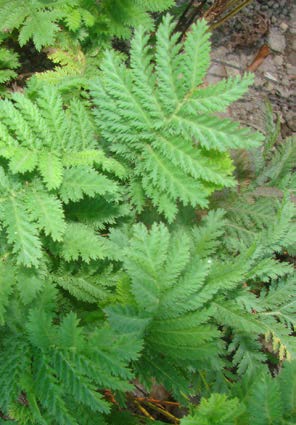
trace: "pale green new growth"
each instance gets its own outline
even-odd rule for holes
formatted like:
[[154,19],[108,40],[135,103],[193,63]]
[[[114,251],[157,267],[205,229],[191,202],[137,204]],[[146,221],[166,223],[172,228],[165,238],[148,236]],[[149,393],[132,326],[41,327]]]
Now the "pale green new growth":
[[0,84],[5,83],[13,78],[17,76],[17,74],[15,70],[20,66],[17,53],[14,52],[5,48],[0,48]]
[[191,412],[188,416],[181,420],[181,425],[254,425],[290,425],[294,424],[296,403],[295,391],[296,387],[295,381],[296,361],[292,362],[286,362],[279,375],[273,378],[267,370],[267,368],[260,367],[250,375],[251,377],[243,378],[240,384],[231,384],[227,394],[222,394],[214,393],[208,398],[204,396],[198,406],[192,406]]
[[[121,178],[125,172],[123,166],[113,159],[107,158],[103,151],[98,149],[96,136],[90,115],[81,101],[73,99],[68,108],[64,108],[61,96],[53,88],[45,87],[34,102],[26,96],[18,93],[11,95],[12,100],[0,100],[0,156],[6,160],[7,167],[0,167],[1,183],[0,220],[6,233],[8,242],[17,258],[17,263],[27,266],[38,266],[42,255],[42,234],[50,237],[54,241],[60,243],[62,257],[67,261],[82,259],[86,261],[104,257],[103,244],[95,233],[96,223],[88,221],[84,224],[66,223],[65,204],[72,204],[67,210],[71,214],[71,209],[76,205],[75,211],[79,214],[79,202],[91,199],[95,202],[105,202],[105,211],[101,218],[100,227],[106,222],[114,220],[114,216],[121,214],[116,205],[119,198],[118,186],[115,181],[99,172],[98,167]],[[109,215],[107,205],[111,205]],[[79,243],[82,237],[84,244]]]
[[[0,0],[0,30],[5,32],[17,29],[19,33],[18,38],[19,43],[22,47],[31,39],[38,51],[43,47],[53,45],[60,33],[62,25],[79,38],[82,36],[78,33],[83,29],[86,33],[81,39],[94,34],[96,42],[104,43],[114,36],[128,38],[133,27],[143,24],[152,27],[152,20],[148,13],[166,10],[173,4],[173,0],[103,0],[99,2],[95,0],[49,0],[45,2],[41,0]],[[64,32],[61,37],[67,39]]]

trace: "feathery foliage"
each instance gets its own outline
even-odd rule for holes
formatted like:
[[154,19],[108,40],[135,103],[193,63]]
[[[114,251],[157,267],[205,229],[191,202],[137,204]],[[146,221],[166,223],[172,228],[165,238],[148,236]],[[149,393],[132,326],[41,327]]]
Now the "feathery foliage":
[[[220,356],[226,355],[223,339],[230,330],[233,336],[233,342],[229,349],[235,353],[233,363],[243,373],[250,370],[264,360],[265,356],[260,352],[259,335],[273,341],[273,348],[280,358],[287,356],[295,358],[295,343],[288,337],[291,327],[295,325],[295,313],[293,309],[295,294],[295,277],[292,267],[284,263],[280,266],[278,262],[271,258],[270,251],[265,248],[273,243],[273,236],[263,232],[250,247],[246,247],[235,257],[225,258],[223,254],[223,228],[227,222],[223,218],[223,211],[210,212],[202,227],[195,228],[190,236],[183,230],[170,233],[163,224],[154,224],[149,232],[143,225],[136,225],[130,242],[120,240],[120,235],[115,233],[114,242],[120,245],[115,252],[121,260],[129,278],[127,302],[106,308],[111,327],[122,333],[141,336],[145,342],[144,355],[138,366],[138,373],[143,376],[144,381],[154,375],[161,383],[166,375],[165,387],[172,389],[177,395],[180,390],[180,381],[176,387],[174,378],[175,370],[181,370],[185,376],[189,369],[196,367],[219,371],[221,364]],[[272,283],[269,290],[257,299],[252,292],[253,283],[263,274],[264,269]],[[163,371],[159,358],[163,358],[172,368]],[[284,245],[289,237],[283,230],[280,244]],[[293,206],[287,202],[281,210],[290,210]],[[156,361],[150,363],[147,369],[146,360],[152,356]],[[269,228],[279,227],[279,223],[272,223]],[[246,344],[250,352],[247,357]],[[224,326],[225,330],[221,332],[220,326]]]
[[[148,12],[162,11],[172,5],[172,0],[74,0],[29,0],[25,2],[0,0],[0,26],[9,39],[17,38],[22,45],[32,39],[37,49],[53,45],[49,53],[59,68],[32,78],[24,92],[7,93],[0,106],[0,423],[20,425],[143,425],[171,423],[213,425],[288,425],[296,422],[295,346],[295,273],[291,256],[295,251],[295,141],[292,137],[281,144],[277,142],[279,130],[269,111],[267,133],[262,146],[263,136],[215,114],[243,95],[253,80],[250,74],[208,86],[203,83],[209,64],[209,32],[204,20],[193,25],[184,42],[179,44],[172,20],[168,15],[150,39],[153,17]],[[129,56],[110,49],[112,36],[129,37],[135,24],[142,24],[134,31]],[[16,56],[0,50],[7,61],[4,65],[5,72],[17,66]],[[191,396],[197,396],[197,406],[190,406]],[[159,387],[165,395],[155,395]]]
[[[238,152],[234,159],[236,166],[236,173],[239,179],[239,187],[230,190],[215,194],[212,203],[212,207],[223,207],[227,212],[227,218],[229,222],[228,233],[228,243],[231,244],[234,239],[240,238],[246,243],[250,243],[253,239],[258,231],[265,229],[271,217],[275,217],[279,212],[278,206],[282,198],[289,195],[293,200],[295,196],[296,185],[294,169],[296,161],[296,140],[295,136],[288,137],[280,143],[275,144],[278,136],[278,130],[276,125],[272,126],[268,125],[271,127],[271,132],[267,133],[263,146],[254,150]],[[291,241],[295,240],[296,235],[294,233],[291,237]],[[267,124],[272,118],[267,114]],[[286,246],[289,252],[292,246]]]
[[229,392],[227,395],[213,393],[208,399],[203,398],[199,406],[192,408],[192,414],[181,420],[181,425],[193,425],[197,424],[206,425],[234,425],[238,423],[242,425],[249,425],[253,424],[258,425],[292,424],[295,420],[296,399],[295,398],[295,382],[296,362],[286,363],[283,369],[276,378],[272,378],[270,374],[265,369],[261,369],[257,376],[254,374],[251,379],[245,380],[239,385],[230,385]]
[[[43,292],[35,303],[28,308],[17,302],[11,305],[10,320],[8,324],[1,332],[2,336],[1,347],[1,376],[0,405],[1,409],[5,409],[13,417],[21,417],[26,413],[20,410],[25,410],[32,423],[43,423],[76,424],[80,423],[76,413],[76,404],[84,415],[89,409],[100,418],[100,413],[109,413],[110,407],[99,390],[106,388],[118,391],[128,391],[131,387],[128,381],[133,376],[127,366],[128,361],[137,357],[137,353],[140,347],[138,342],[130,338],[120,337],[105,327],[89,329],[79,325],[79,321],[75,313],[70,313],[59,319],[59,326],[55,323],[58,319],[54,310],[55,304],[53,288]],[[18,397],[21,393],[26,394],[25,408],[21,408]]]
[[0,48],[0,84],[1,84],[5,83],[14,78],[17,76],[16,69],[20,66],[17,53],[13,52],[13,51],[6,48]]
[[[125,173],[123,167],[113,159],[108,159],[102,151],[98,149],[96,137],[91,117],[81,101],[73,99],[66,110],[64,109],[61,97],[55,89],[45,86],[34,102],[26,96],[18,93],[13,94],[10,100],[0,100],[1,133],[0,154],[2,158],[1,175],[1,200],[0,217],[6,237],[7,244],[12,247],[12,251],[19,265],[37,267],[42,256],[42,241],[45,236],[51,238],[60,254],[66,261],[81,259],[87,261],[104,256],[104,242],[95,235],[96,225],[87,221],[80,223],[67,219],[72,210],[79,211],[79,202],[89,198],[94,202],[118,203],[119,191],[116,183],[97,169],[106,170],[120,177]],[[109,220],[107,212],[104,220],[102,216],[101,228]],[[80,239],[85,243],[81,244]]]
[[138,211],[143,210],[146,198],[150,199],[155,207],[171,222],[174,218],[178,209],[177,204],[206,207],[208,203],[208,197],[216,189],[236,185],[232,175],[233,167],[228,150],[240,147],[248,148],[257,146],[261,139],[261,135],[239,127],[236,123],[216,117],[212,112],[225,109],[230,103],[241,97],[253,80],[251,75],[247,74],[241,79],[231,79],[211,87],[202,87],[203,80],[209,64],[209,35],[206,24],[202,21],[194,25],[183,46],[177,43],[178,35],[173,33],[174,25],[167,15],[156,34],[155,56],[152,55],[148,42],[149,35],[142,28],[136,31],[131,44],[130,67],[125,66],[121,57],[113,51],[107,51],[102,63],[102,74],[93,84],[92,96],[97,107],[96,120],[103,135],[110,144],[110,148],[133,169],[133,178],[130,183],[130,196]]
[[135,26],[143,24],[152,26],[152,21],[147,12],[153,12],[165,10],[173,4],[173,0],[161,0],[157,1],[145,0],[105,0],[98,2],[94,0],[50,0],[45,2],[41,0],[28,0],[24,2],[20,0],[0,0],[0,31],[6,31],[18,30],[18,40],[21,46],[25,45],[31,38],[38,51],[45,46],[52,46],[57,38],[61,38],[59,32],[69,31],[72,36],[85,43],[109,41],[114,36],[127,38],[130,34],[130,29]]

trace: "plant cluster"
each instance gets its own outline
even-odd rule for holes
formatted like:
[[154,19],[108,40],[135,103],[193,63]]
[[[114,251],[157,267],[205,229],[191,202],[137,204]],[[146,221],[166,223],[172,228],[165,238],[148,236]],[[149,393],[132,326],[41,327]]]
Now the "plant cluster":
[[[292,259],[295,252],[295,138],[277,144],[278,128],[269,112],[265,136],[217,115],[245,93],[252,81],[252,74],[224,80],[210,87],[203,82],[210,62],[210,36],[205,20],[193,25],[181,44],[171,16],[166,15],[151,38],[151,11],[160,11],[172,5],[171,1],[152,1],[32,0],[25,2],[0,0],[0,25],[23,45],[31,38],[37,49],[55,45],[53,54],[62,67],[32,78],[23,92],[5,92],[0,104],[0,422],[10,425],[130,425],[174,423],[184,425],[284,425],[296,423],[295,274]],[[109,46],[112,36],[127,37],[135,26],[128,56]],[[3,49],[3,83],[9,79],[18,65],[17,57]],[[164,398],[151,396],[157,386],[167,393]],[[102,53],[95,57],[90,54],[96,42]]]

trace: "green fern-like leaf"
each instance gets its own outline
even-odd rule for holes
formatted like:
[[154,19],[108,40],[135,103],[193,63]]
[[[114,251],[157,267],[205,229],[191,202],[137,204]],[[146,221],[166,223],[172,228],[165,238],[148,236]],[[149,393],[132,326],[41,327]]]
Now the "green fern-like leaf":
[[105,302],[115,299],[114,298],[113,290],[117,283],[118,274],[113,271],[113,269],[109,267],[99,271],[95,270],[93,274],[89,273],[87,274],[85,270],[82,270],[78,273],[70,273],[68,269],[62,268],[54,277],[54,282],[62,288],[67,291],[73,296],[79,300],[90,303]]
[[[102,244],[86,226],[90,226],[94,229],[103,228],[108,224],[114,223],[117,218],[128,213],[128,209],[122,207],[119,187],[114,178],[107,177],[107,173],[122,179],[126,177],[125,167],[114,159],[107,156],[101,149],[97,149],[98,144],[92,119],[84,104],[78,100],[71,101],[68,109],[64,107],[62,98],[56,89],[44,86],[35,100],[31,100],[26,94],[14,93],[10,100],[0,100],[0,115],[2,120],[0,128],[0,155],[4,161],[1,170],[1,184],[0,219],[6,232],[8,242],[11,246],[19,265],[38,267],[41,259],[44,235],[63,247],[63,257],[68,261],[82,258],[86,260],[102,258]],[[74,222],[81,213],[81,223],[77,223],[78,235],[70,235],[69,226],[76,226],[69,223],[65,208],[71,202],[67,210],[69,217],[74,210],[77,216],[73,217]],[[90,200],[94,203],[97,214],[88,214],[84,217],[86,205]],[[77,206],[81,201],[81,210]],[[84,244],[80,242],[80,237],[84,240]]]
[[[80,325],[76,314],[70,313],[62,317],[58,325],[53,323],[55,303],[50,290],[46,288],[42,294],[45,302],[45,308],[40,302],[42,297],[32,306],[27,311],[19,302],[15,306],[17,313],[7,326],[2,334],[1,349],[1,397],[0,406],[2,411],[26,424],[25,417],[31,417],[31,423],[57,423],[70,425],[81,423],[76,414],[75,405],[80,409],[90,409],[94,415],[98,414],[100,419],[104,423],[102,414],[109,412],[110,406],[98,389],[108,388],[115,391],[127,391],[131,389],[129,382],[133,375],[128,367],[128,361],[136,359],[141,346],[135,339],[117,335],[106,327],[99,329],[84,328]],[[28,411],[22,411],[19,405],[19,397],[27,392],[25,407]],[[21,328],[22,337],[18,334]]]
[[[223,231],[226,225],[223,211],[219,210],[206,216],[201,225],[191,233],[184,231],[170,233],[166,227],[161,224],[153,224],[149,232],[143,225],[136,225],[130,242],[115,232],[111,237],[111,246],[114,246],[115,258],[122,261],[127,274],[128,279],[124,289],[126,293],[125,304],[109,306],[106,310],[111,326],[119,332],[143,338],[146,343],[143,360],[139,364],[139,373],[146,382],[147,374],[140,371],[148,357],[161,356],[177,370],[181,368],[185,374],[184,366],[198,364],[206,368],[219,368],[219,353],[224,352],[221,337],[221,325],[232,335],[227,352],[233,353],[233,363],[238,369],[239,375],[251,374],[267,358],[261,350],[259,336],[266,338],[266,342],[272,344],[274,353],[281,359],[295,357],[295,344],[289,334],[295,321],[293,310],[295,297],[293,269],[285,264],[279,268],[277,262],[269,258],[265,248],[266,244],[265,233],[260,234],[250,247],[244,247],[239,255],[231,259],[223,254]],[[269,290],[257,299],[251,291],[252,282],[257,280],[260,263],[267,265],[272,283]],[[170,380],[168,370],[162,371],[152,363],[149,371],[169,386],[179,399],[180,395]],[[288,276],[282,283],[277,279],[282,273]]]
[[232,399],[227,399],[227,396],[220,394],[214,394],[207,400],[203,398],[198,408],[197,408],[195,413],[181,420],[181,425],[193,425],[197,424],[206,425],[234,425],[243,412],[244,410],[244,406],[240,404],[239,400],[234,398]]
[[75,167],[68,169],[65,172],[62,185],[60,190],[62,199],[66,204],[70,201],[77,201],[81,199],[86,195],[93,198],[95,194],[103,195],[107,193],[111,193],[116,191],[116,185],[112,184],[105,176],[99,174],[94,170],[90,168],[84,167]]
[[1,30],[11,31],[15,28],[19,30],[19,34],[18,39],[21,46],[22,46],[32,39],[37,49],[40,50],[43,46],[52,44],[59,29],[57,21],[65,16],[63,10],[60,6],[59,2],[52,0],[48,2],[47,7],[42,1],[36,0],[29,0],[26,2],[21,2],[18,0],[13,0],[11,3],[6,0],[1,0],[0,5],[0,26]]
[[37,221],[39,228],[44,230],[46,235],[51,235],[53,240],[61,241],[65,230],[65,223],[63,210],[60,201],[56,198],[44,192],[32,191],[27,194],[26,199],[27,208],[29,209],[32,219]]
[[14,276],[13,269],[5,264],[1,264],[0,269],[1,267],[1,274],[0,295],[0,324],[3,325],[5,321],[5,316],[6,308],[9,302],[9,297],[11,294],[13,289],[14,283]]
[[[260,134],[255,134],[246,129],[239,128],[238,124],[213,116],[211,112],[225,108],[230,102],[240,97],[252,81],[251,77],[247,75],[241,80],[235,79],[208,89],[200,88],[209,63],[209,36],[205,22],[201,21],[193,27],[186,40],[183,55],[179,54],[182,46],[177,44],[178,35],[173,33],[173,25],[170,18],[166,17],[157,32],[156,39],[155,67],[148,45],[148,37],[143,29],[136,30],[131,49],[131,69],[126,68],[120,57],[112,52],[106,52],[102,67],[102,77],[93,83],[93,97],[97,107],[96,118],[102,133],[118,156],[128,161],[145,196],[152,199],[153,203],[171,222],[177,211],[175,206],[178,199],[185,205],[200,206],[205,207],[208,202],[207,198],[215,188],[234,185],[232,174],[232,164],[227,150],[242,146],[248,148],[257,145],[262,138]],[[136,201],[138,210],[143,209],[143,204]],[[135,201],[134,189],[131,195]]]
[[106,256],[104,239],[95,234],[92,229],[91,229],[85,225],[78,223],[69,223],[67,225],[65,233],[61,247],[60,255],[67,261],[77,260],[81,257],[83,261],[88,262],[92,259],[104,258]]
[[32,222],[28,213],[24,209],[22,204],[11,196],[5,203],[2,210],[3,216],[1,217],[4,225],[7,230],[7,239],[9,243],[13,245],[13,251],[16,255],[18,264],[22,264],[26,266],[38,265],[38,261],[42,256],[40,239],[38,237],[37,226]]
[[5,48],[0,48],[0,84],[5,83],[13,78],[17,76],[16,70],[20,65],[18,58],[18,54],[12,51]]
[[265,374],[258,379],[253,388],[253,393],[250,397],[249,402],[248,409],[250,413],[250,419],[254,424],[259,425],[272,424],[277,421],[281,419],[283,415],[283,407],[281,401],[280,394],[280,390],[278,382]]
[[295,419],[296,409],[296,386],[294,378],[295,374],[296,362],[285,362],[284,367],[279,376],[278,379],[280,386],[280,392],[282,400],[282,405],[284,408],[284,414],[287,418],[291,415]]
[[[38,50],[45,46],[52,46],[58,37],[61,28],[80,38],[79,32],[84,32],[83,37],[90,44],[100,41],[103,45],[114,36],[128,38],[133,27],[143,24],[152,27],[152,20],[148,13],[162,11],[168,8],[173,4],[172,0],[149,1],[121,0],[104,0],[98,4],[93,0],[49,0],[46,4],[41,0],[29,0],[25,2],[18,0],[0,0],[0,29],[5,32],[18,29],[18,42],[24,46],[31,38]],[[63,34],[62,40],[67,39],[67,34]]]

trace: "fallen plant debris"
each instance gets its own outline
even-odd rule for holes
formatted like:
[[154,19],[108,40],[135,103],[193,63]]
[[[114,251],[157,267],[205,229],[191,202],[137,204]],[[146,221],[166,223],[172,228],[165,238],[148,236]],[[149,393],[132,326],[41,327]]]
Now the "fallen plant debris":
[[248,66],[247,70],[251,72],[255,72],[263,62],[266,57],[270,54],[270,50],[268,46],[265,43],[259,50],[257,54],[250,65]]

